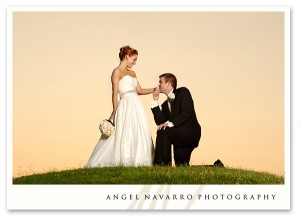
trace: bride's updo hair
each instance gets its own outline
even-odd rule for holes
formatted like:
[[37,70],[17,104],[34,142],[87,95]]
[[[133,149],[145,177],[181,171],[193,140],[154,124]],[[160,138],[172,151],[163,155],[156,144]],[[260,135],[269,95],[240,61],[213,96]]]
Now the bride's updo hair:
[[134,55],[138,55],[138,51],[137,50],[130,47],[131,46],[125,45],[127,46],[122,46],[124,47],[120,48],[119,57],[121,62],[125,57],[126,55],[130,56]]

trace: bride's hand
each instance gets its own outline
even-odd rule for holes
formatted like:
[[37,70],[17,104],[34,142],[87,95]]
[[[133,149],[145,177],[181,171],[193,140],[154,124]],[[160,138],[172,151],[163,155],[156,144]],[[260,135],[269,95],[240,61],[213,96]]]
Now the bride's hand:
[[115,115],[113,112],[109,118],[109,119],[114,125],[114,121],[115,117],[114,119]]

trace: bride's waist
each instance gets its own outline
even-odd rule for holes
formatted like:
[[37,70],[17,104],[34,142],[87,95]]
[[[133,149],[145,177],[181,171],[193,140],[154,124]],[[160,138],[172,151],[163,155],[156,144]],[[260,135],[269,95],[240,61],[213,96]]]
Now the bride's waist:
[[120,91],[120,95],[121,99],[124,95],[128,94],[133,93],[137,94],[136,90],[127,90],[129,91],[125,91],[121,93]]

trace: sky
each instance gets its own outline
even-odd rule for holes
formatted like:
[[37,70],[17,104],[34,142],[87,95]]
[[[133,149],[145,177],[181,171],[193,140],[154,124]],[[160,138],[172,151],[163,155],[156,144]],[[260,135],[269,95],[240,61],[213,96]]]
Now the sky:
[[[129,45],[138,50],[139,56],[136,64],[133,68],[142,87],[151,88],[158,85],[158,76],[165,72],[171,72],[177,76],[178,87],[186,87],[191,91],[198,120],[202,127],[202,135],[199,146],[193,151],[191,165],[213,164],[218,158],[228,167],[270,172],[276,174],[284,175],[285,167],[285,83],[284,46],[284,12],[261,12],[245,12],[240,11],[206,12],[106,12],[100,11],[62,12],[62,11],[13,12],[12,57],[12,94],[13,176],[17,176],[63,169],[81,168],[87,161],[100,137],[98,126],[101,120],[109,117],[112,110],[110,77],[113,69],[119,65],[118,51],[121,46]],[[156,126],[150,109],[151,95],[139,96],[145,109],[154,142],[156,135]],[[163,102],[165,97],[161,96],[159,102]]]

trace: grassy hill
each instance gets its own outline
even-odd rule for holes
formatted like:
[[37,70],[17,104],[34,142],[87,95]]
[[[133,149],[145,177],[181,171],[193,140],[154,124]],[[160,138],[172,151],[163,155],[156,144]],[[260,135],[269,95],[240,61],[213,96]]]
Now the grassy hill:
[[155,166],[153,167],[109,167],[67,170],[40,174],[35,174],[28,176],[13,178],[13,184],[284,184],[284,177],[262,172],[258,172],[247,170],[227,168],[212,166],[193,166],[167,167]]

